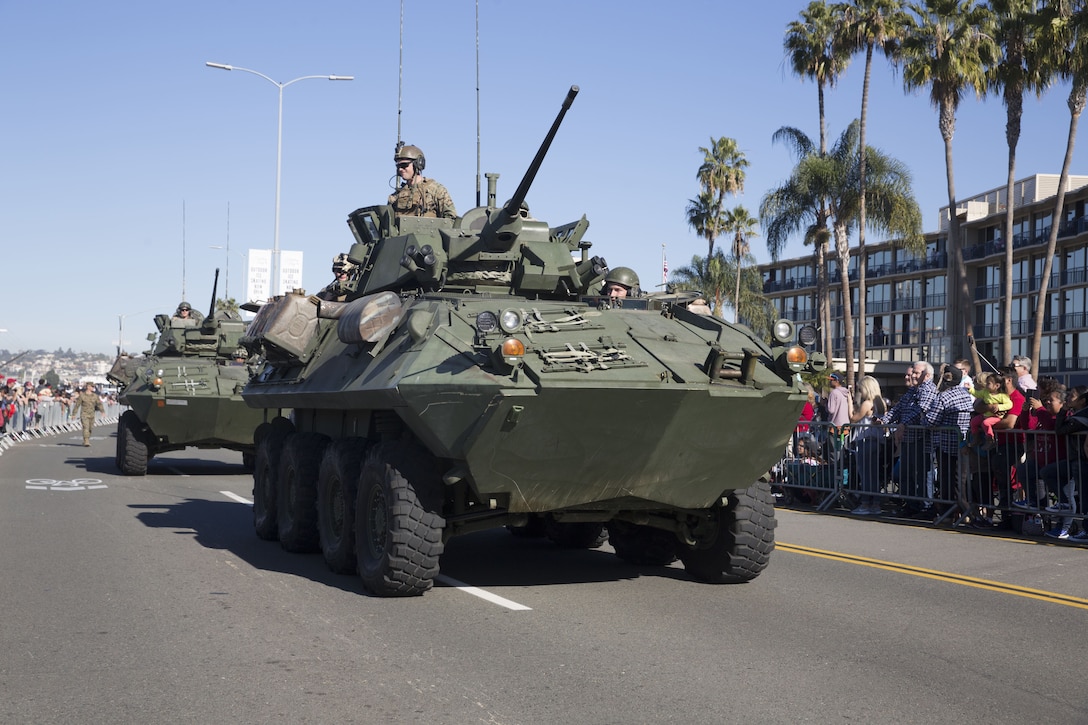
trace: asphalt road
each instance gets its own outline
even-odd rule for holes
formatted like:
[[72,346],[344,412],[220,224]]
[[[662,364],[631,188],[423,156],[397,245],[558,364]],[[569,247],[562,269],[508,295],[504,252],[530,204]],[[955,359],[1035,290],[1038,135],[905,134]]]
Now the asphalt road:
[[382,599],[366,596],[357,578],[330,574],[319,555],[290,555],[252,532],[251,481],[234,452],[190,450],[153,459],[148,477],[130,479],[115,472],[113,431],[99,428],[90,449],[80,447],[79,432],[20,444],[0,455],[0,723],[408,723],[574,723],[1087,722],[1088,549],[781,511],[777,549],[765,574],[744,586],[710,586],[692,581],[679,566],[643,569],[622,563],[608,549],[563,552],[544,540],[516,539],[500,529],[451,540],[442,561],[443,580],[422,598]]

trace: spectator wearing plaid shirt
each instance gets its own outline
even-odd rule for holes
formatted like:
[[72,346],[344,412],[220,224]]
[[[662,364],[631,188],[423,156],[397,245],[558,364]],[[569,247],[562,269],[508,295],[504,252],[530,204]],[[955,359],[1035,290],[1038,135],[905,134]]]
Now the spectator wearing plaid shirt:
[[962,384],[963,372],[956,367],[947,366],[942,373],[940,386],[934,403],[927,413],[927,421],[933,429],[932,442],[937,468],[937,480],[940,493],[936,498],[950,500],[959,498],[960,489],[958,482],[960,448],[968,429],[973,411],[974,399]]
[[926,497],[926,478],[932,468],[932,457],[926,415],[936,400],[937,390],[933,380],[933,366],[925,361],[917,361],[912,364],[910,372],[912,385],[892,409],[875,421],[881,424],[899,424],[895,437],[900,441],[899,488],[908,498],[896,513],[900,516],[910,517],[929,516],[930,503],[918,500]]

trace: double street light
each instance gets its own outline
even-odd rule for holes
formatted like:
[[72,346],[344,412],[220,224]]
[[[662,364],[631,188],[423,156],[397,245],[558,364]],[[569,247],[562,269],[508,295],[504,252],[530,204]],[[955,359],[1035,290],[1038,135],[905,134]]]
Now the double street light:
[[271,287],[272,297],[280,294],[279,283],[280,256],[279,237],[280,203],[282,156],[282,130],[283,108],[283,92],[284,88],[297,82],[309,79],[324,79],[332,81],[349,81],[354,80],[354,76],[324,75],[310,75],[296,78],[286,82],[278,82],[266,75],[254,70],[230,65],[211,62],[206,62],[206,66],[229,71],[237,70],[258,76],[277,86],[279,93],[278,117],[276,182],[274,236],[272,256]]

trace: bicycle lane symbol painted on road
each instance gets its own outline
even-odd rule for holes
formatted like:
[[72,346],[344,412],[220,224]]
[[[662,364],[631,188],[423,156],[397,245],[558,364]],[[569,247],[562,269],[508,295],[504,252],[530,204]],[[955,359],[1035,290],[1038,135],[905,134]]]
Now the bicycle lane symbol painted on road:
[[28,490],[69,491],[78,491],[100,489],[108,488],[100,479],[86,478],[79,478],[71,480],[62,480],[46,479],[27,479],[24,486]]

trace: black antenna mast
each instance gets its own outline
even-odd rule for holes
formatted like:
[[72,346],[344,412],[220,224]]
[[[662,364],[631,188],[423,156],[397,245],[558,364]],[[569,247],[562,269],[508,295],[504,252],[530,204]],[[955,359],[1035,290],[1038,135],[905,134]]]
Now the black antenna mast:
[[403,145],[401,130],[402,102],[403,74],[403,37],[404,15],[404,0],[401,0],[400,5],[399,51],[398,76],[398,100],[397,123],[397,139],[395,149],[395,154],[400,152]]
[[481,141],[480,118],[480,54],[479,31],[479,0],[476,0],[476,95],[477,137],[477,162],[476,185],[476,207],[481,207]]

